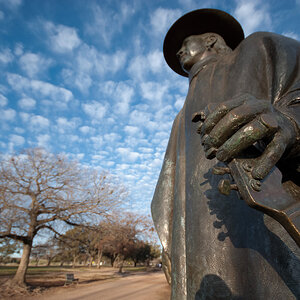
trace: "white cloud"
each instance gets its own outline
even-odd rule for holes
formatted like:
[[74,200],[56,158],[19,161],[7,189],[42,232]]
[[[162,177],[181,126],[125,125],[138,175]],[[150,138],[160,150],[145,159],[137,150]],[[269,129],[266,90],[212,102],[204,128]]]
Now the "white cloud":
[[130,113],[129,122],[130,124],[135,125],[142,125],[142,126],[149,122],[150,122],[150,120],[151,114],[147,112],[135,109]]
[[20,108],[26,110],[30,110],[34,108],[35,108],[36,102],[33,98],[25,97],[27,98],[23,98],[18,101],[18,104]]
[[81,41],[77,34],[76,29],[62,25],[54,25],[53,23],[49,22],[45,22],[44,26],[49,36],[49,44],[52,49],[56,52],[61,53],[65,53],[73,51],[76,48],[80,45]]
[[108,81],[101,85],[100,86],[100,91],[106,95],[111,100],[115,103],[113,109],[114,113],[124,115],[128,114],[130,106],[130,103],[135,93],[134,87],[129,84],[130,83],[124,82],[118,82]]
[[190,11],[195,9],[206,8],[213,7],[217,5],[218,0],[202,0],[201,2],[193,0],[178,0],[178,3],[187,10]]
[[96,101],[92,101],[89,103],[82,104],[82,107],[85,113],[89,116],[95,121],[100,120],[104,117],[105,114],[107,109],[105,104]]
[[93,164],[94,163],[98,163],[98,162],[103,160],[107,157],[103,155],[95,154],[97,155],[92,155]]
[[159,74],[163,74],[164,71],[167,65],[164,61],[163,55],[161,51],[155,50],[151,52],[150,52],[146,55],[140,55],[136,56],[131,60],[128,68],[128,72],[131,76],[132,78],[142,80],[148,73]]
[[64,138],[68,139],[66,140],[72,143],[77,142],[81,141],[80,140],[79,136],[70,134],[68,135],[64,135]]
[[105,141],[110,143],[114,142],[119,141],[121,140],[121,136],[120,135],[113,132],[107,134],[103,134],[105,135],[103,136]]
[[23,50],[23,45],[20,43],[18,43],[15,45],[14,54],[18,56],[22,55],[24,51]]
[[62,72],[62,76],[65,83],[69,85],[77,87],[81,92],[86,93],[87,93],[89,89],[92,84],[92,79],[90,74],[78,71],[80,70],[64,69],[63,68]]
[[22,0],[0,0],[0,3],[5,5],[7,7],[14,10],[15,9],[16,9],[22,4]]
[[90,138],[91,142],[94,144],[94,148],[95,150],[100,149],[101,149],[101,148],[103,144],[103,137],[100,135],[96,135],[98,136],[94,136]]
[[19,115],[20,115],[21,119],[24,123],[28,122],[28,121],[30,118],[30,114],[24,112],[20,112]]
[[12,109],[8,108],[8,109],[4,110],[6,109],[0,109],[0,113],[1,117],[0,119],[3,121],[12,121],[14,120],[16,115],[16,111]]
[[87,134],[94,133],[95,129],[91,127],[87,126],[83,126],[79,128],[80,132],[84,133],[82,134]]
[[13,59],[14,58],[12,53],[10,49],[6,48],[5,48],[0,51],[0,63],[6,64],[11,62]]
[[169,28],[182,14],[181,10],[177,9],[173,9],[157,8],[151,15],[151,19],[150,21],[153,33],[158,35],[165,34]]
[[8,100],[4,95],[0,94],[0,107],[6,106],[8,102]]
[[16,146],[22,146],[25,142],[25,141],[24,137],[19,135],[11,134],[10,137],[10,142]]
[[176,96],[176,102],[174,104],[175,108],[179,111],[183,106],[185,99],[185,97],[181,96]]
[[130,162],[135,162],[140,156],[141,155],[137,152],[133,151],[129,148],[120,147],[115,150],[121,155],[123,161]]
[[152,144],[153,143],[155,144],[166,145],[169,138],[169,132],[163,131],[159,132],[156,132],[152,140]]
[[16,127],[15,126],[14,131],[19,134],[23,134],[25,131],[25,129],[24,128]]
[[26,78],[17,74],[8,73],[7,78],[8,82],[13,89],[21,93],[31,92],[39,98],[44,97],[48,97],[53,100],[61,102],[67,102],[73,98],[72,92],[64,88],[53,85],[53,84],[38,80],[34,80]]
[[152,167],[161,167],[162,163],[162,159],[156,158],[152,161],[151,166]]
[[20,57],[19,62],[21,69],[26,72],[27,75],[32,78],[33,77],[40,74],[45,72],[48,68],[51,65],[52,61],[51,59],[47,59],[42,56],[38,54],[28,52],[24,54]]
[[57,124],[58,131],[61,133],[65,133],[67,131],[73,130],[77,127],[80,120],[76,118],[69,120],[63,117],[61,117],[56,120]]
[[147,58],[149,63],[149,67],[150,69],[153,73],[157,73],[161,72],[161,67],[164,61],[163,55],[162,51],[155,50],[155,51],[149,53],[149,54]]
[[42,116],[38,115],[32,115],[30,119],[30,126],[32,130],[37,131],[39,131],[48,128],[50,124],[50,121],[46,118]]
[[113,161],[106,161],[103,163],[102,161],[102,164],[108,168],[110,168],[114,166],[115,164],[115,162]]
[[270,14],[267,5],[262,4],[259,0],[254,0],[250,2],[248,0],[244,0],[240,1],[236,0],[237,6],[234,12],[234,15],[241,24],[244,30],[246,36],[255,31],[261,29],[265,31],[270,30],[272,26]]
[[83,92],[87,92],[89,88],[93,82],[93,77],[105,76],[108,74],[114,74],[123,68],[126,62],[127,52],[119,50],[114,53],[109,53],[109,54],[100,52],[94,47],[86,44],[82,44],[76,52],[74,60],[73,69],[64,69],[62,72],[62,76],[66,83],[70,85],[75,86]]
[[139,127],[133,126],[125,126],[124,131],[129,135],[136,136],[140,134],[141,130]]
[[50,135],[46,134],[42,134],[37,136],[37,145],[40,147],[42,147],[46,149],[49,148],[49,142],[51,138]]
[[78,161],[82,160],[85,156],[85,154],[83,153],[77,153],[76,155],[75,153],[76,160],[80,160]]
[[282,35],[292,38],[299,41],[300,39],[300,37],[297,33],[293,32],[283,32]]
[[170,97],[167,93],[169,88],[169,83],[167,82],[159,83],[161,82],[156,82],[150,81],[152,82],[142,82],[141,85],[141,93],[142,97],[152,102],[154,106],[159,105],[160,105],[163,99],[165,99],[165,100]]
[[139,147],[138,150],[143,153],[152,153],[153,152],[153,148],[143,147]]
[[120,70],[124,65],[126,61],[126,57],[127,55],[125,51],[118,50],[115,53],[109,54],[99,52],[94,48],[86,45],[81,48],[79,54],[77,58],[77,66],[80,70],[84,72],[89,72],[91,69],[95,74],[105,75],[109,72],[110,73],[114,73]]
[[100,39],[106,46],[110,45],[111,41],[115,34],[121,32],[123,25],[127,23],[135,11],[134,6],[131,4],[129,5],[124,2],[119,2],[117,7],[117,11],[115,10],[105,10],[99,5],[95,4],[91,5],[92,22],[87,25],[86,29],[89,34],[95,35],[100,38]]

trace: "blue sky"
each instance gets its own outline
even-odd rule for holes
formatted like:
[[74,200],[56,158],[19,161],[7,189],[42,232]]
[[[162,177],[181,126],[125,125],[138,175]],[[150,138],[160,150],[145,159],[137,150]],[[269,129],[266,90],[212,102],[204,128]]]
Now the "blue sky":
[[179,17],[190,10],[207,7],[222,9],[234,15],[240,22],[244,29],[246,36],[255,31],[271,31],[286,35],[300,40],[300,1],[290,0],[281,1],[269,0],[262,1],[216,0],[201,1],[187,0],[168,1],[158,0],[145,1],[131,0],[101,0],[97,1],[71,0],[0,0],[0,131],[0,152],[5,154],[29,147],[43,147],[52,152],[64,152],[69,157],[94,168],[108,170],[119,178],[127,187],[130,192],[129,199],[131,209],[143,213],[149,213],[151,200],[159,173],[173,120],[183,104],[188,87],[187,79],[179,76],[169,69],[163,59],[162,50],[163,39],[170,25]]

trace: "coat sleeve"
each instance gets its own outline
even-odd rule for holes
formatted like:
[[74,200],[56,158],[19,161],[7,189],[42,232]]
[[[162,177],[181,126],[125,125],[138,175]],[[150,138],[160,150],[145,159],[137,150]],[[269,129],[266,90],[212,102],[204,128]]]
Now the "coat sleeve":
[[[284,36],[273,33],[265,32],[258,32],[251,35],[240,44],[236,51],[234,66],[234,78],[242,78],[246,83],[239,81],[240,85],[245,85],[250,86],[246,89],[249,94],[253,94],[258,99],[268,100],[273,104],[274,108],[290,119],[295,128],[297,133],[297,137],[294,142],[286,152],[283,159],[288,158],[293,158],[300,159],[300,64],[300,42]],[[247,72],[247,74],[239,77],[239,73]]]
[[268,84],[272,98],[271,100],[275,108],[291,120],[296,129],[297,137],[290,151],[293,157],[300,157],[300,87],[300,43],[293,39],[281,35],[270,33],[258,33],[257,36],[261,35],[261,39],[264,51],[267,71],[270,75]]
[[177,149],[176,150],[179,120],[181,116],[181,111],[175,119],[172,128],[170,137],[164,159],[162,167],[156,187],[151,205],[152,216],[156,230],[163,247],[163,258],[164,264],[167,270],[164,270],[168,280],[168,272],[170,275],[171,267],[170,259],[171,255],[171,247],[172,233],[174,192]]

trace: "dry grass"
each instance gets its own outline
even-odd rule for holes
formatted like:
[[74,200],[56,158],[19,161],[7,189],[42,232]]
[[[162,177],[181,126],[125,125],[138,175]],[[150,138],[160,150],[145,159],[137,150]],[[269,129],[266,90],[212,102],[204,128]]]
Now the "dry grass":
[[[11,267],[7,268],[2,268],[0,275],[0,291],[1,299],[21,299],[25,296],[34,296],[46,293],[50,293],[55,290],[63,288],[72,288],[77,285],[87,284],[95,281],[112,280],[121,277],[117,268],[103,267],[99,269],[95,268],[85,268],[87,267],[71,268],[53,267],[30,267],[29,271],[26,278],[27,284],[26,288],[11,286],[8,284],[14,273]],[[146,267],[139,267],[135,268],[131,267],[132,268],[124,268],[125,274],[129,274],[135,272],[145,271]],[[74,277],[77,281],[70,285],[66,286],[66,273],[73,273]],[[152,269],[147,271],[152,271]]]

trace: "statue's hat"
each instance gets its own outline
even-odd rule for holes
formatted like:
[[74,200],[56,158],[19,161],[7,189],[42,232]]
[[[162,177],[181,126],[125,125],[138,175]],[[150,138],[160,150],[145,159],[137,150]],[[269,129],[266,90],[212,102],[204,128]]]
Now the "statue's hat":
[[183,76],[189,76],[182,69],[176,54],[181,47],[183,40],[189,36],[194,35],[198,35],[209,32],[216,33],[223,37],[226,43],[231,49],[235,49],[240,42],[244,39],[244,33],[242,27],[236,19],[227,13],[223,11],[215,9],[199,9],[188,13],[179,18],[171,27],[167,33],[164,41],[163,50],[165,59],[168,65],[177,73]]

